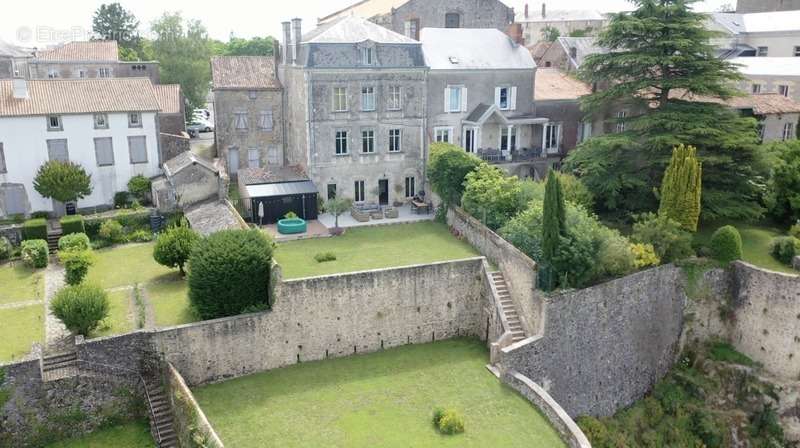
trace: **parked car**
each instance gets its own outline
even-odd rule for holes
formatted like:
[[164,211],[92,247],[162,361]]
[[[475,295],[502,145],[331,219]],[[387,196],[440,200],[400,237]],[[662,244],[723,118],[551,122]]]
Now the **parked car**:
[[187,125],[187,131],[191,136],[196,137],[199,133],[208,132],[213,132],[214,128],[213,124],[205,120],[201,120],[196,118]]
[[206,109],[194,109],[193,114],[194,117],[199,118],[206,120],[209,120],[211,116],[210,111]]

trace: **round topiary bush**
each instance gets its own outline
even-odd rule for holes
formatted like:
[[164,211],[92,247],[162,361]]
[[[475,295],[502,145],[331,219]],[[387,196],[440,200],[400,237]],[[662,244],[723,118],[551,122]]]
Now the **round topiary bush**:
[[60,238],[58,242],[58,247],[59,251],[82,251],[89,250],[91,246],[89,238],[85,233],[71,233]]
[[70,250],[59,252],[59,260],[65,268],[65,280],[68,285],[75,285],[80,284],[88,273],[89,268],[93,263],[92,254],[90,250]]
[[47,241],[39,239],[27,240],[22,242],[21,247],[21,257],[24,263],[30,267],[38,269],[47,267],[48,263],[49,251]]
[[100,225],[99,234],[98,232],[99,237],[108,242],[114,244],[118,243],[123,242],[124,238],[123,226],[119,222],[115,220],[107,220]]
[[258,230],[229,230],[216,233],[200,241],[190,256],[188,277],[189,297],[193,307],[201,318],[210,319],[240,314],[245,310],[268,306],[269,301],[270,275],[273,248],[273,244],[264,233]]
[[717,229],[713,234],[710,243],[712,257],[719,262],[727,264],[731,262],[742,258],[742,241],[739,231],[733,226],[728,225]]
[[187,222],[185,222],[180,225],[171,227],[159,235],[154,247],[153,256],[156,262],[162,265],[172,268],[178,267],[182,277],[184,274],[184,265],[188,260],[192,251],[200,240],[200,235],[189,227]]
[[87,336],[99,326],[100,322],[109,315],[109,306],[107,294],[102,288],[92,285],[80,284],[63,288],[57,293],[50,306],[54,315],[62,321],[68,330],[77,335]]

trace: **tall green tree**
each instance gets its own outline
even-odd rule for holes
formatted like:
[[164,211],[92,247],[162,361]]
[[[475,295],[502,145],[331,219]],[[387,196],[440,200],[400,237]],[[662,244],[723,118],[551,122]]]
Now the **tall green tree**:
[[209,91],[211,77],[210,68],[208,61],[212,54],[212,45],[205,27],[199,20],[185,20],[180,13],[165,13],[150,26],[155,38],[152,42],[152,51],[154,58],[160,62],[160,75],[163,83],[176,83],[181,85],[182,91],[192,107],[200,107],[204,105]]
[[87,174],[83,167],[73,162],[53,160],[45,163],[39,168],[34,179],[33,184],[35,190],[44,197],[53,199],[60,202],[65,202],[76,201],[92,194],[91,175]]
[[660,203],[659,214],[666,216],[680,223],[683,228],[691,232],[696,232],[701,209],[702,167],[696,156],[696,147],[680,145],[674,148],[672,158],[663,178],[660,194]]
[[466,176],[485,163],[473,155],[466,153],[463,149],[449,143],[433,143],[431,148],[427,171],[427,176],[430,181],[432,188],[447,205],[460,205],[462,196],[464,192]]
[[255,37],[248,39],[239,38],[231,36],[229,40],[225,45],[223,50],[225,55],[238,56],[272,56],[274,51],[274,38],[270,36],[264,37]]
[[139,21],[134,14],[122,7],[120,3],[115,2],[108,4],[102,4],[94,13],[92,21],[93,25],[93,30],[97,38],[104,40],[113,40],[117,41],[120,49],[120,57],[124,60],[130,60],[137,57],[137,53],[140,47]]
[[770,196],[768,201],[771,215],[777,220],[784,223],[792,223],[800,220],[800,139],[786,142],[778,142],[765,145],[772,162],[772,174],[770,184]]
[[582,181],[597,195],[599,209],[605,211],[640,212],[658,208],[656,196],[652,194],[669,162],[672,148],[686,141],[694,142],[704,170],[702,208],[706,219],[726,218],[752,220],[760,217],[764,210],[760,203],[765,190],[767,166],[759,146],[755,120],[741,116],[719,102],[734,96],[733,82],[741,79],[733,65],[716,57],[710,39],[716,35],[705,27],[706,16],[691,9],[694,0],[635,0],[636,11],[614,15],[597,42],[610,52],[590,56],[582,66],[580,77],[604,87],[584,99],[583,107],[592,118],[602,120],[622,109],[628,111],[623,132],[590,139],[569,155],[565,168],[582,177]]
[[555,280],[558,274],[555,270],[555,266],[562,238],[566,232],[566,207],[560,182],[556,173],[551,170],[548,174],[545,190],[542,224],[542,259],[544,263],[544,277],[542,285],[545,290],[552,290],[555,286]]

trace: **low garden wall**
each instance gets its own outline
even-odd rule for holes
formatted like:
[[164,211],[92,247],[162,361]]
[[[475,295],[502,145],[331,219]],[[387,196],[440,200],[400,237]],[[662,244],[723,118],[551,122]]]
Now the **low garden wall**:
[[173,425],[178,438],[179,446],[185,447],[201,446],[205,448],[224,448],[223,443],[211,425],[195,399],[193,394],[178,371],[168,362],[164,368],[165,379],[164,383],[170,403],[170,407],[173,413]]

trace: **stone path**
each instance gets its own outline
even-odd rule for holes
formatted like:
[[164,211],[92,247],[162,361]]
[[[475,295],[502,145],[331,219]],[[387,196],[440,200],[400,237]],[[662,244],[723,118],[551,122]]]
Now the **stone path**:
[[44,274],[45,280],[45,308],[46,313],[45,328],[45,351],[50,352],[57,352],[69,349],[74,346],[74,339],[60,320],[51,313],[50,306],[51,302],[58,290],[64,286],[65,282],[65,272],[63,267],[55,263],[50,263],[46,269]]
[[39,305],[43,304],[43,300],[30,300],[28,301],[16,302],[5,304],[0,304],[0,309],[7,309],[22,308],[35,305]]

